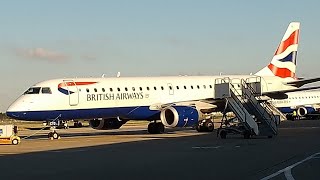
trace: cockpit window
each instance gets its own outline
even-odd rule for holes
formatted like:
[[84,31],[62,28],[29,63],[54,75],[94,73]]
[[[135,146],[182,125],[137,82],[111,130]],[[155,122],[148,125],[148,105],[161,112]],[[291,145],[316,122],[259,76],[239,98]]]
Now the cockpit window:
[[32,87],[28,89],[24,94],[39,94],[40,92],[41,87]]
[[41,91],[43,95],[44,94],[52,94],[51,89],[48,87],[42,87]]

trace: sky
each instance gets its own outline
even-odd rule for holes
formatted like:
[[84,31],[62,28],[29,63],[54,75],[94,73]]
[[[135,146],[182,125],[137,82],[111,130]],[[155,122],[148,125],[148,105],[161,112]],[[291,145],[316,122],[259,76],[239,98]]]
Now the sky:
[[297,64],[297,75],[301,77],[320,77],[319,66],[320,50],[319,46],[320,12],[320,1],[276,0],[262,1],[246,0],[216,0],[104,0],[35,0],[21,1],[0,1],[0,60],[1,64],[0,77],[1,82],[0,95],[0,112],[5,112],[11,103],[27,89],[35,83],[45,80],[59,78],[85,77],[116,76],[117,72],[121,72],[121,76],[153,76],[176,75],[197,75],[244,74],[255,73],[269,63],[290,21],[300,21],[301,25]]

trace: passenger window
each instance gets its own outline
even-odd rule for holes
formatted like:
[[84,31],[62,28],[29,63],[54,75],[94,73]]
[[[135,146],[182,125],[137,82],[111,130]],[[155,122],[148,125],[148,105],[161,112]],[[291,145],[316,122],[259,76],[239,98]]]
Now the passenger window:
[[191,89],[193,89],[193,86],[191,86]]
[[148,86],[147,88],[148,92],[150,90]]
[[135,87],[132,87],[132,90],[135,91]]
[[94,88],[94,92],[97,92],[97,90],[98,89]]
[[203,85],[204,89],[206,89],[206,85]]
[[125,91],[128,91],[128,89],[129,88],[125,87]]
[[117,88],[118,91],[120,91],[120,88]]
[[197,88],[200,89],[199,85],[197,85]]
[[110,92],[113,92],[113,90],[114,89],[110,88]]
[[51,89],[48,87],[43,87],[41,90],[42,94],[52,94]]
[[177,86],[176,87],[179,91],[179,86]]
[[102,88],[102,92],[105,92],[105,88]]
[[185,85],[184,88],[185,89],[187,89]]
[[155,86],[154,89],[155,90],[157,90]]
[[161,86],[161,90],[164,90],[164,88],[165,87]]
[[212,85],[209,85],[210,90],[212,87]]
[[140,91],[142,91],[142,87],[139,87]]
[[87,88],[86,87],[86,92],[88,92],[89,94],[89,89]]
[[169,86],[169,89],[172,90],[172,86]]

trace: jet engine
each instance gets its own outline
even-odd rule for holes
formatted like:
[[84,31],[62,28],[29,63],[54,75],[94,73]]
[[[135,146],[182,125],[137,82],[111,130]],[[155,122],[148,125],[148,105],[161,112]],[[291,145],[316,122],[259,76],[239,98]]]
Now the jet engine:
[[116,118],[113,118],[109,119],[97,119],[89,120],[89,125],[94,129],[100,130],[115,129],[119,129],[122,125],[126,123],[126,121],[122,120],[120,121]]
[[313,113],[315,111],[317,111],[312,107],[299,107],[297,110],[297,114],[302,117],[308,115],[306,114]]
[[171,127],[185,127],[192,126],[198,123],[199,117],[199,112],[194,107],[182,106],[171,106],[162,110],[160,114],[160,119],[164,126]]

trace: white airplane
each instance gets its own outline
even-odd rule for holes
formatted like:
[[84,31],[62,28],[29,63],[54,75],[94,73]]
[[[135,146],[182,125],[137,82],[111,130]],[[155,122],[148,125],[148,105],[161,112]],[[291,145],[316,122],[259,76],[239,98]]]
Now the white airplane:
[[288,97],[285,99],[272,99],[269,101],[283,113],[286,114],[287,119],[289,120],[293,120],[293,112],[296,111],[298,117],[304,117],[310,115],[314,116],[315,115],[319,116],[320,115],[317,110],[320,106],[320,91],[303,91],[299,92],[294,92],[286,93]]
[[[9,117],[22,120],[43,121],[55,121],[81,119],[85,119],[89,120],[90,126],[95,129],[118,129],[129,120],[149,120],[148,133],[160,133],[164,131],[164,126],[169,127],[181,127],[197,125],[199,121],[204,119],[204,114],[216,111],[221,107],[214,97],[215,80],[227,77],[234,83],[238,83],[243,79],[254,79],[261,78],[262,94],[267,95],[274,98],[281,97],[287,92],[318,88],[314,87],[298,89],[302,85],[320,80],[320,78],[306,79],[297,79],[295,75],[296,69],[296,56],[297,52],[300,23],[292,21],[289,25],[270,63],[265,67],[254,75],[234,75],[212,76],[187,76],[155,77],[134,77],[102,78],[70,78],[47,80],[36,84],[31,87],[12,104],[8,109],[6,113]],[[213,129],[211,120],[201,125],[209,130]],[[58,135],[55,131],[48,135],[58,139]],[[221,104],[223,108],[225,104]]]

